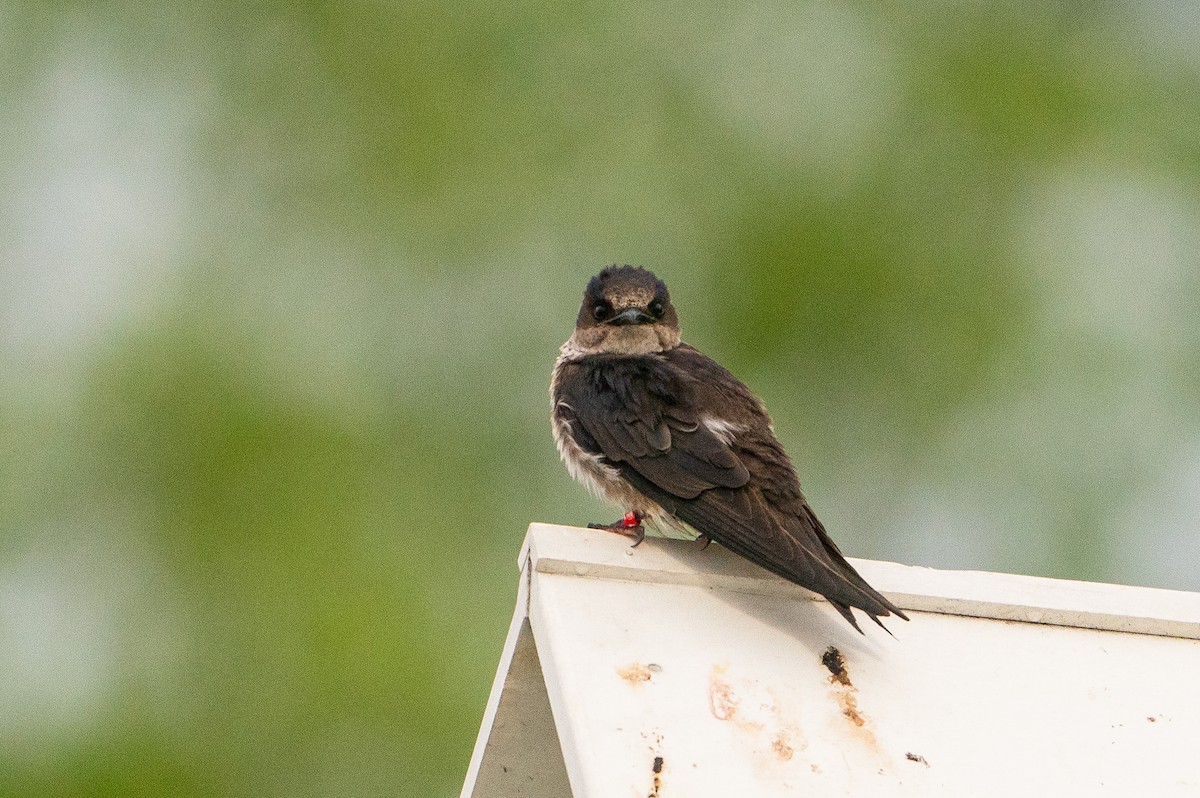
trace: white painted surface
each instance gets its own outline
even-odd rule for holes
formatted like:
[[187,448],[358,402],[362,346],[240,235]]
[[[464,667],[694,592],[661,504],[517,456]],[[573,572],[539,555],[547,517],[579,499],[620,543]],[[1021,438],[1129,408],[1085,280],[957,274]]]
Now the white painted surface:
[[528,616],[528,571],[523,569],[516,607],[461,796],[503,796],[507,798],[554,798],[571,794],[564,766],[556,729]]
[[[513,628],[527,611],[571,791],[576,796],[880,795],[1200,795],[1200,767],[1195,760],[1200,720],[1200,594],[981,573],[950,572],[855,560],[864,576],[910,614],[911,623],[887,619],[896,639],[873,627],[860,637],[825,603],[714,546],[706,550],[687,542],[650,539],[634,550],[620,537],[589,530],[533,524],[522,551],[523,589]],[[481,798],[518,793],[481,789],[475,775],[520,739],[509,732],[505,744],[488,747],[490,716],[485,721],[463,795]],[[843,655],[849,685],[834,680],[821,658],[832,645]],[[503,660],[490,706],[502,706],[506,680],[519,680]],[[544,748],[545,730],[526,739]]]

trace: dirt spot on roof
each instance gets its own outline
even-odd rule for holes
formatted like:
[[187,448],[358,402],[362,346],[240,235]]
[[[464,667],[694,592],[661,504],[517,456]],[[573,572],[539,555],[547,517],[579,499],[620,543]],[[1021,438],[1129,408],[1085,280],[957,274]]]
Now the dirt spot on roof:
[[651,681],[653,674],[652,669],[647,665],[637,662],[633,662],[616,669],[618,676],[631,685],[637,685]]

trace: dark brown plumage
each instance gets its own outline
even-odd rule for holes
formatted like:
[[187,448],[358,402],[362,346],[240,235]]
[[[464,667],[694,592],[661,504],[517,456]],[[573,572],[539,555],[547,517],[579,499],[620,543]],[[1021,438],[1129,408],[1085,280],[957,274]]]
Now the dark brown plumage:
[[826,597],[857,630],[851,607],[858,607],[878,624],[881,616],[905,614],[870,586],[845,559],[807,503],[789,457],[772,432],[770,419],[762,403],[732,374],[694,348],[680,341],[676,316],[665,285],[649,271],[626,266],[606,269],[589,283],[573,335],[562,348],[552,380],[553,427],[558,448],[572,475],[612,502],[652,522],[675,526],[683,524],[776,574]]

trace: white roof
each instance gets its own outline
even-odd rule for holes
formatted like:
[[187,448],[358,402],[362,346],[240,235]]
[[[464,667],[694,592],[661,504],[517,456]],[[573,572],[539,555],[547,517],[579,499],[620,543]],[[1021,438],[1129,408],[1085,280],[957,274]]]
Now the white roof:
[[911,622],[884,618],[895,639],[860,616],[867,634],[859,635],[825,602],[713,545],[649,538],[635,550],[620,535],[533,523],[520,556],[521,577],[517,606],[463,792],[464,797],[620,796],[847,795],[979,796],[1015,794],[1199,795],[1200,773],[1200,594],[979,572],[954,572],[851,559],[866,579],[909,614]]

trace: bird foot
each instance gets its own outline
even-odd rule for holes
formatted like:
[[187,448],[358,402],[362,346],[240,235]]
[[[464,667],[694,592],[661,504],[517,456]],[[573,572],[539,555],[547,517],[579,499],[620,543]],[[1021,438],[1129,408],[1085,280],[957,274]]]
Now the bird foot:
[[695,539],[695,542],[700,543],[700,550],[704,550],[708,548],[708,547],[712,541],[706,534],[700,532]]
[[612,532],[635,539],[630,548],[636,547],[644,540],[645,532],[642,522],[644,515],[635,511],[630,511],[621,519],[610,524],[589,523],[588,528]]

